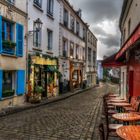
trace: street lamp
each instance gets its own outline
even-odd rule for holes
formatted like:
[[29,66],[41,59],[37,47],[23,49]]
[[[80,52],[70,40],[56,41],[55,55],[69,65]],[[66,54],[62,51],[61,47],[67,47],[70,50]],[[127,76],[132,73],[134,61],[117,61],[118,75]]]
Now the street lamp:
[[35,30],[29,31],[29,35],[30,33],[39,32],[41,30],[43,22],[42,24],[42,20],[41,22],[40,18],[37,18],[34,22],[34,26]]
[[43,22],[42,24],[42,21],[39,19],[41,18],[36,18],[38,19],[34,22],[34,26],[37,32],[41,30]]

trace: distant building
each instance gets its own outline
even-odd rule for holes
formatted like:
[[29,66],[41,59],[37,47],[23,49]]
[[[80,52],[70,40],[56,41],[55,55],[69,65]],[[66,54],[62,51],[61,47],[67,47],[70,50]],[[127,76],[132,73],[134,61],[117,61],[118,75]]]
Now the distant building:
[[97,47],[97,39],[93,33],[88,29],[87,32],[87,38],[86,53],[86,68],[87,84],[89,86],[95,86],[96,84],[97,69],[96,64],[98,63],[96,63]]
[[73,90],[77,89],[82,88],[83,82],[86,78],[85,59],[86,39],[86,35],[87,25],[81,18],[81,10],[75,11],[68,1],[66,0],[61,0],[60,3],[60,22],[59,41],[59,69],[62,73],[61,81],[61,85],[60,89],[62,89],[61,92],[65,92],[69,90],[73,91]]
[[97,60],[97,70],[98,80],[102,80],[103,78],[103,73],[102,60]]
[[24,10],[18,6],[18,1],[11,0],[1,0],[0,3],[0,101],[0,108],[5,108],[3,107],[11,106],[20,105],[24,103],[25,86],[26,80],[26,51],[27,45],[26,40],[24,37],[27,31],[27,23],[26,25],[27,19],[27,15]]

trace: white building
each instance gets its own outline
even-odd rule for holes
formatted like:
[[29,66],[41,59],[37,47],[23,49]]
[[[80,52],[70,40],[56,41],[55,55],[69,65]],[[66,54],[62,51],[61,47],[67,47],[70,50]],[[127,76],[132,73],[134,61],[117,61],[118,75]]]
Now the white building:
[[[54,96],[58,95],[59,88],[58,87],[59,82],[58,81],[57,70],[58,64],[58,60],[54,57],[58,57],[59,53],[59,26],[60,8],[59,1],[57,0],[28,0],[27,3],[28,23],[28,33],[27,37],[28,41],[28,55],[29,53],[28,59],[29,63],[28,64],[28,76],[29,82],[31,85],[31,92],[36,92],[35,87],[39,86],[43,87],[44,91],[43,96],[48,97]],[[42,27],[38,32],[35,26],[35,23],[38,19],[41,23],[42,21]]]
[[87,40],[86,55],[86,70],[87,80],[87,84],[89,87],[97,85],[96,84],[96,75],[97,77],[96,68],[97,70],[96,66],[96,62],[97,46],[97,40],[93,33],[88,29],[87,32]]
[[59,48],[59,68],[63,75],[62,74],[60,89],[62,89],[62,93],[65,89],[67,90],[71,90],[76,89],[82,87],[83,81],[86,79],[85,74],[85,52],[86,44],[85,42],[86,38],[86,34],[87,26],[83,21],[81,18],[81,10],[77,11],[76,12],[67,0],[61,0],[60,3],[60,21]]

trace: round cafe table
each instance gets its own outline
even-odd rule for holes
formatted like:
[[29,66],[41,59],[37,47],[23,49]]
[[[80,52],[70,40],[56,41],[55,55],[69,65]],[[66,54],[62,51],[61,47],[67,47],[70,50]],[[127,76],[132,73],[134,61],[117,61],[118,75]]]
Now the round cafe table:
[[132,113],[117,113],[112,115],[113,118],[119,121],[128,122],[132,122],[139,121],[140,119],[140,115],[139,115],[135,113],[131,112]]
[[118,136],[123,139],[126,140],[140,140],[140,126],[138,125],[139,126],[133,125],[129,125],[127,126],[123,126],[117,129],[116,131]]

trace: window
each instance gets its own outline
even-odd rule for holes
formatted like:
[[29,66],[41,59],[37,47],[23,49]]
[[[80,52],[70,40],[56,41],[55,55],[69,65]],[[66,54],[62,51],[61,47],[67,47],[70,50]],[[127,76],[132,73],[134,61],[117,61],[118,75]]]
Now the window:
[[96,64],[96,53],[97,52],[93,51],[93,64],[94,68]]
[[68,48],[68,40],[64,38],[63,39],[63,57],[67,57],[69,55],[67,54]]
[[64,24],[65,25],[63,26],[68,27],[68,12],[65,8],[64,11],[64,18],[63,16],[64,20],[63,18]]
[[47,46],[48,50],[52,50],[53,44],[53,32],[52,31],[48,29],[47,32],[48,40],[47,44],[48,48]]
[[83,60],[85,60],[85,48],[83,48],[82,57]]
[[76,45],[76,59],[79,59],[80,52],[79,51],[79,47],[80,46]]
[[15,79],[15,72],[13,71],[4,71],[3,74],[3,80],[2,85],[3,89],[2,96],[3,97],[13,96],[15,92],[15,81],[14,83]]
[[128,24],[128,37],[130,34],[131,23],[131,19],[129,19]]
[[10,4],[14,4],[15,2],[15,0],[7,0]]
[[70,44],[70,57],[73,58],[74,52],[74,43],[72,41]]
[[124,44],[125,38],[126,30],[124,28],[123,35],[123,42]]
[[83,40],[87,39],[86,38],[86,31],[84,27],[83,29]]
[[2,23],[2,40],[14,41],[13,40],[13,30],[14,24],[10,22],[3,20]]
[[75,27],[74,24],[74,18],[75,17],[71,16],[71,23],[70,27],[71,25],[71,29],[74,33],[75,28],[73,27]]
[[47,0],[47,14],[51,16],[53,16],[53,8],[54,0]]
[[79,22],[76,22],[76,33],[79,37],[79,33],[80,27]]
[[34,46],[39,48],[41,45],[41,30],[37,31],[37,29],[34,27],[36,26],[32,27],[35,29],[33,30],[37,32],[34,32],[33,35],[33,44]]
[[42,0],[34,0],[34,4],[41,8],[42,6]]
[[91,48],[88,48],[88,61],[91,62]]

